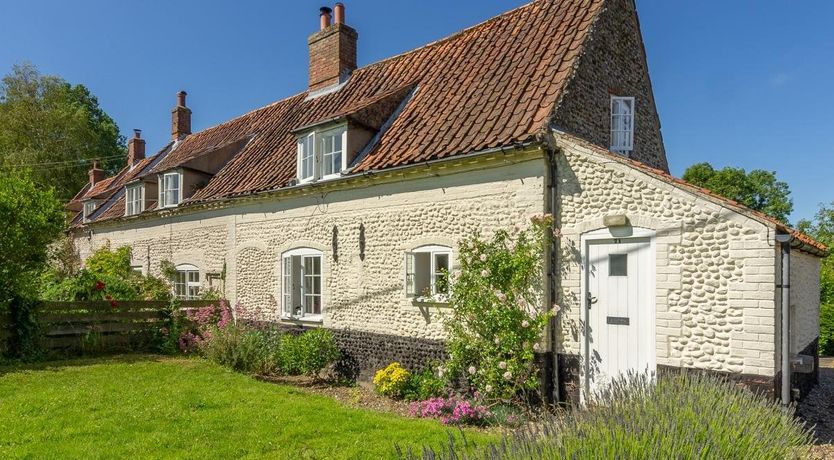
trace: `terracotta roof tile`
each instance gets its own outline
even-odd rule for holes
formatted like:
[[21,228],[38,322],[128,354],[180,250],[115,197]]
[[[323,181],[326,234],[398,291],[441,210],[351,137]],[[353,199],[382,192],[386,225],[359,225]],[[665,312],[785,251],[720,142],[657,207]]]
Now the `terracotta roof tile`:
[[374,103],[405,88],[417,87],[411,97],[372,149],[351,167],[354,173],[414,163],[523,142],[543,132],[574,67],[576,59],[594,21],[603,7],[604,0],[537,0],[426,46],[355,70],[345,85],[337,91],[312,98],[305,92],[274,103],[221,124],[190,135],[177,144],[170,154],[151,170],[150,174],[177,167],[219,146],[252,135],[252,140],[199,191],[183,204],[218,199],[284,187],[296,176],[296,138],[293,130],[335,117]]

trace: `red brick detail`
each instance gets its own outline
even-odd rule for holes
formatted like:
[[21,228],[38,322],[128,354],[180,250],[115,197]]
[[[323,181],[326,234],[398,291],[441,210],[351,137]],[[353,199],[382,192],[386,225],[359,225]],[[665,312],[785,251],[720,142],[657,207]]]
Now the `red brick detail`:
[[308,38],[309,56],[309,90],[314,91],[340,83],[341,78],[357,68],[357,45],[358,33],[350,27],[344,24],[334,24]]

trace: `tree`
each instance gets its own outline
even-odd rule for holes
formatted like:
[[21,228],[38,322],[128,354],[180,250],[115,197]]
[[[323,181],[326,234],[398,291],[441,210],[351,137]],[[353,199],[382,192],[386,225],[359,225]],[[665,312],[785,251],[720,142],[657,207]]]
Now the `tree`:
[[[830,256],[822,260],[820,277],[821,299],[820,336],[820,350],[822,354],[834,355],[834,257]],[[799,229],[813,237],[830,248],[834,248],[834,201],[827,206],[822,204],[813,221],[803,220],[798,224]]]
[[37,185],[54,187],[57,197],[63,201],[70,200],[87,181],[87,172],[93,159],[101,159],[101,166],[112,174],[125,164],[125,141],[113,119],[101,109],[95,96],[83,85],[73,85],[56,76],[41,75],[35,66],[29,64],[15,65],[11,72],[3,78],[0,84],[0,170],[7,172],[22,168],[30,169],[32,178]]
[[35,279],[46,266],[48,257],[48,246],[59,237],[65,224],[64,212],[52,189],[38,186],[23,174],[0,174],[0,221],[3,227],[0,233],[0,304],[4,304],[14,297],[34,294],[33,287]]
[[725,167],[719,170],[714,169],[709,163],[699,163],[691,166],[684,172],[683,179],[695,185],[709,190],[715,193],[738,202],[750,208],[767,214],[787,224],[789,215],[793,209],[793,205],[787,183],[778,180],[774,172],[761,170],[753,170],[748,173],[742,168]]

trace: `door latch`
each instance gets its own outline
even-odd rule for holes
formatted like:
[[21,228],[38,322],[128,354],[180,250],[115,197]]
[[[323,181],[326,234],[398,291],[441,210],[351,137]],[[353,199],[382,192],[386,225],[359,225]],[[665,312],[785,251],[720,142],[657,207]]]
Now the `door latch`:
[[597,298],[592,296],[589,290],[586,294],[586,303],[587,309],[590,309],[594,303],[596,303],[598,299]]

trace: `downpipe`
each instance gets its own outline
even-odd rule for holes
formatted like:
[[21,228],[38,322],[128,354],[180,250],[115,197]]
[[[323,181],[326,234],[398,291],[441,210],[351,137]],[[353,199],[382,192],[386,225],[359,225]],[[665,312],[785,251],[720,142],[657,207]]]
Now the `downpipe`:
[[780,244],[781,264],[781,273],[780,282],[777,286],[781,291],[781,401],[782,405],[787,405],[791,403],[791,388],[790,329],[790,277],[791,249],[790,244],[792,236],[785,234],[776,235],[776,241]]
[[[559,251],[560,247],[558,210],[558,185],[559,181],[558,158],[558,150],[553,148],[547,148],[548,170],[548,190],[547,211],[552,217],[551,238],[548,246],[549,260],[547,271],[548,291],[547,290],[548,308],[552,309],[558,298],[559,272]],[[550,375],[551,394],[547,396],[553,404],[560,404],[560,387],[558,353],[558,312],[549,321],[549,348],[551,352]]]

